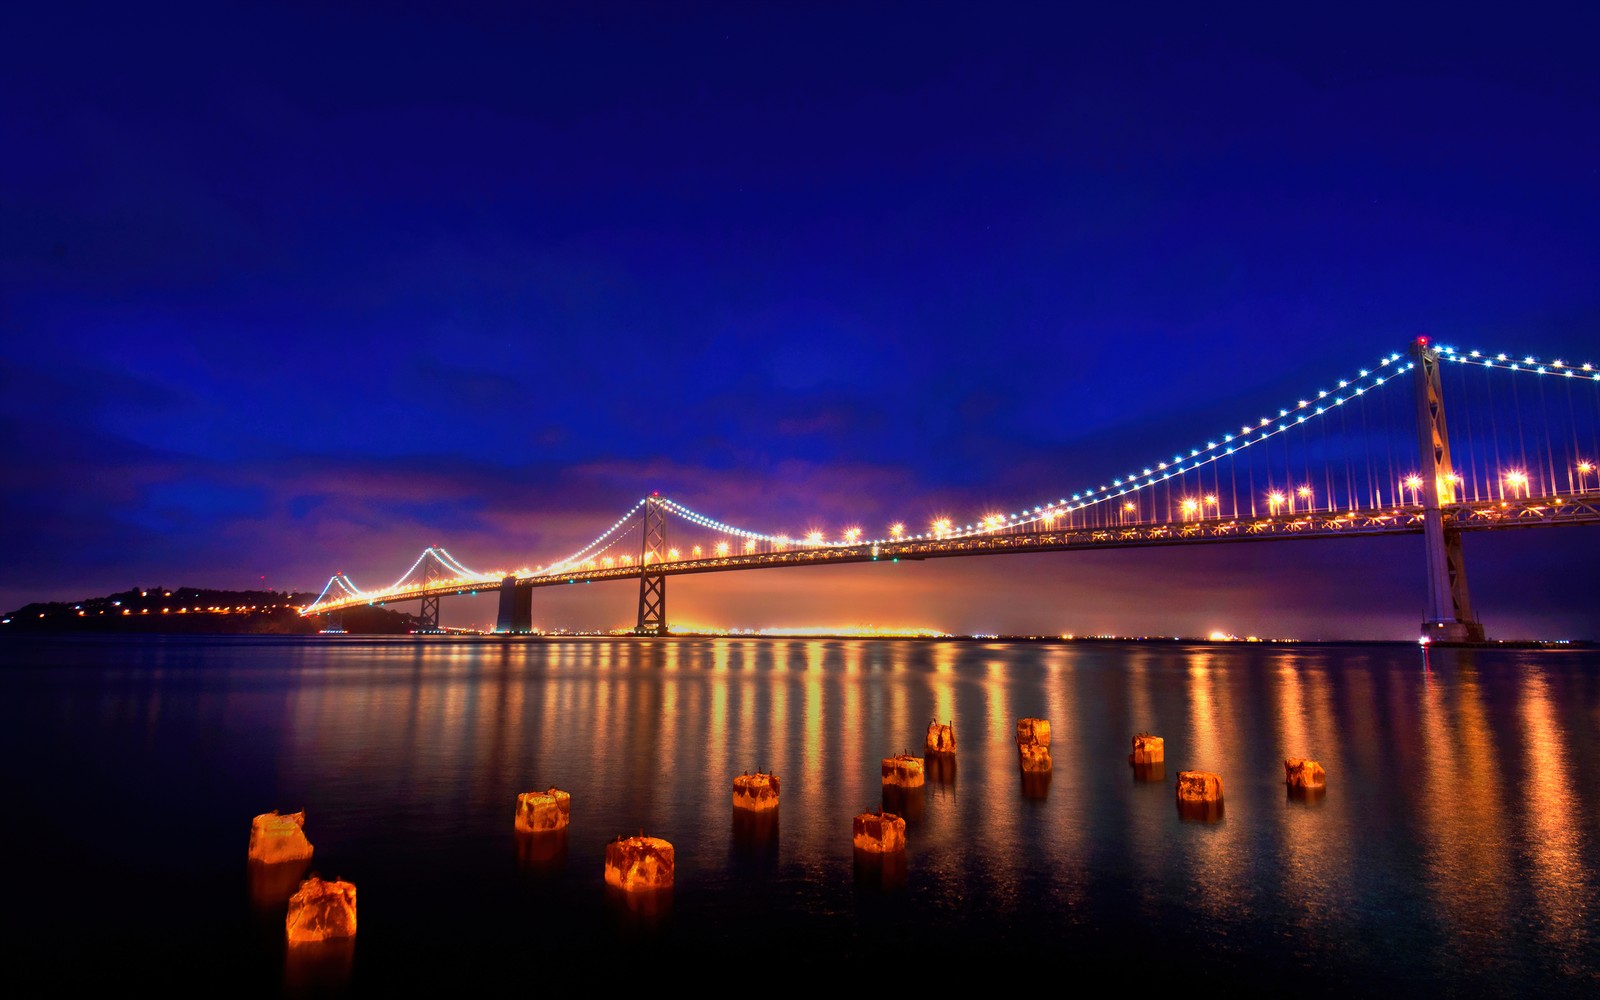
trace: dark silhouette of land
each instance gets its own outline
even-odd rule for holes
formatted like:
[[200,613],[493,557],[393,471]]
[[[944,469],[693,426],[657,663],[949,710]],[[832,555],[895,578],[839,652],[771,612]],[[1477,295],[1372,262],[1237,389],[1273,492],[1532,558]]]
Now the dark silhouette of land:
[[314,601],[316,594],[259,590],[235,591],[187,587],[138,587],[123,592],[72,602],[36,602],[0,617],[0,635],[20,633],[163,633],[190,634],[314,634],[334,626],[360,634],[404,634],[417,627],[413,615],[376,607],[358,607],[345,610],[339,618],[299,616],[298,608]]

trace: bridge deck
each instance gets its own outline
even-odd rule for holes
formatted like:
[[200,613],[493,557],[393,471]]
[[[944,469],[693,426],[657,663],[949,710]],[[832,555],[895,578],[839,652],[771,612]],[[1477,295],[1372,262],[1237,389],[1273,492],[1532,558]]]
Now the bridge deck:
[[[1341,538],[1422,533],[1422,507],[1400,506],[1380,509],[1287,513],[1251,518],[1224,517],[1109,527],[1072,527],[1013,529],[959,537],[911,539],[870,544],[788,548],[784,550],[652,563],[651,574],[671,575],[884,561],[1176,545]],[[1574,495],[1459,502],[1441,508],[1447,529],[1478,531],[1600,523],[1600,490]],[[499,591],[501,578],[439,580],[428,586],[348,598],[306,607],[301,614],[312,614],[368,604],[385,604],[429,597]],[[517,578],[518,587],[541,587],[640,578],[639,565],[594,568]]]

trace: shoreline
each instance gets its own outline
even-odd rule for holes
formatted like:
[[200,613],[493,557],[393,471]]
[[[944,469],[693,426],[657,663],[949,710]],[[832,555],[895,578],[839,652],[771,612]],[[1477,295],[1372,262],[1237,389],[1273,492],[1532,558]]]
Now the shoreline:
[[529,644],[575,641],[693,641],[720,640],[801,642],[813,640],[871,642],[1048,644],[1065,645],[1139,645],[1229,647],[1274,647],[1409,646],[1425,649],[1590,650],[1600,647],[1600,641],[1589,639],[1491,639],[1481,642],[1420,642],[1405,639],[1317,638],[1212,639],[1207,637],[1163,636],[1052,636],[1033,634],[928,635],[862,634],[855,633],[757,634],[706,632],[686,632],[657,636],[602,632],[497,633],[464,631],[375,633],[342,632],[338,633],[231,632],[211,631],[173,632],[92,629],[72,630],[0,630],[0,642],[7,638],[82,638],[107,639],[136,638],[177,640],[214,639],[264,639],[287,642],[325,641],[346,644],[370,643]]

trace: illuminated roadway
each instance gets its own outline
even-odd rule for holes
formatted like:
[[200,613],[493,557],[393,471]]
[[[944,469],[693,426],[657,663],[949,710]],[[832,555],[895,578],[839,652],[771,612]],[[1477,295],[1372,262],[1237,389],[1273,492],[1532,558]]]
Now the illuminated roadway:
[[[649,563],[649,575],[669,576],[732,571],[960,557],[1160,546],[1344,538],[1423,533],[1423,509],[1419,504],[1344,511],[1306,511],[1247,518],[1223,517],[1105,527],[1001,527],[985,533],[944,538],[921,538],[812,546],[796,544],[779,551],[741,553]],[[1600,490],[1577,494],[1454,502],[1440,507],[1447,527],[1464,532],[1600,523]],[[303,615],[431,597],[497,592],[506,578],[492,575],[439,579],[428,584],[325,600],[306,607]],[[513,576],[517,587],[543,587],[640,578],[642,566],[633,564]]]

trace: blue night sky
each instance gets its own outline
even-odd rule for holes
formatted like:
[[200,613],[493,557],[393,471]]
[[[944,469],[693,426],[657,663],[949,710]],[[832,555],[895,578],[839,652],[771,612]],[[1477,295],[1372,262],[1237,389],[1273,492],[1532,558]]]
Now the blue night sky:
[[[546,563],[584,544],[650,489],[729,522],[767,530],[973,517],[1070,493],[1307,393],[1427,334],[1466,347],[1600,362],[1600,79],[1592,54],[1600,18],[1584,5],[1289,10],[929,4],[89,5],[9,4],[0,14],[0,420],[7,447],[0,605],[86,597],[141,584],[319,589],[333,570],[378,585],[435,542],[478,569]],[[671,583],[673,618],[720,625],[915,624],[962,631],[1205,632],[1406,638],[1425,606],[1418,538],[1076,554],[697,577]],[[1468,538],[1475,603],[1492,636],[1600,635],[1593,590],[1600,530],[1575,528]],[[535,594],[535,621],[548,628],[630,624],[636,587],[618,584]],[[491,605],[445,601],[447,624],[488,621]]]

